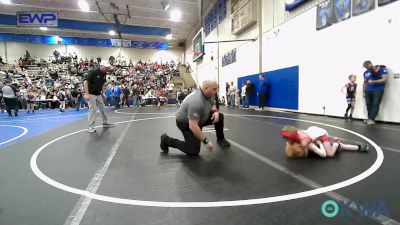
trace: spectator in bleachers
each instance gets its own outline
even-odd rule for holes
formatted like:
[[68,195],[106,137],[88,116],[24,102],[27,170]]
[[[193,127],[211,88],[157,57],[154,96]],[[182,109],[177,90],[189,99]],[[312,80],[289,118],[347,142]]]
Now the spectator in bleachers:
[[[39,62],[32,61],[38,69],[29,69],[29,73],[23,66],[21,71],[14,66],[6,75],[11,78],[13,83],[17,86],[26,86],[26,97],[24,93],[24,88],[22,88],[21,101],[24,102],[26,98],[28,112],[33,112],[35,103],[39,104],[40,108],[59,108],[59,102],[57,95],[63,87],[65,95],[65,108],[72,107],[78,103],[78,98],[75,90],[83,87],[83,77],[88,71],[89,67],[97,67],[98,63],[93,60],[89,63],[87,59],[81,59],[78,65],[78,61],[66,61],[75,57],[70,53],[71,57],[62,56],[63,63],[59,62],[55,62],[48,64],[42,60]],[[145,95],[151,88],[157,95],[152,94],[152,99],[151,103],[154,103],[159,96],[166,96],[165,89],[169,96],[174,91],[171,76],[179,76],[175,61],[169,61],[165,64],[147,61],[140,61],[135,64],[130,59],[129,64],[129,68],[123,68],[116,63],[110,70],[107,76],[107,82],[109,86],[115,83],[125,85],[121,92],[128,90],[132,93],[119,96],[128,96],[126,99],[133,98],[135,105],[139,106],[141,95]],[[127,105],[126,100],[122,98],[124,105]],[[113,91],[119,87],[115,88],[111,87]],[[34,92],[37,87],[38,92]],[[116,90],[117,96],[118,98],[118,90]],[[27,61],[21,58],[21,61]],[[30,104],[28,105],[28,99]]]
[[47,86],[46,86],[44,81],[42,78],[37,84],[37,88],[38,88],[45,91],[46,93],[47,91]]
[[120,99],[122,92],[122,91],[118,83],[117,82],[113,89],[113,94],[115,107],[118,109],[120,108]]
[[59,107],[59,111],[61,112],[65,112],[65,107],[67,98],[66,95],[65,91],[63,88],[58,92],[57,97],[59,101],[60,106]]
[[27,49],[24,56],[25,61],[30,61],[31,59],[31,55],[29,51]]
[[122,85],[122,108],[125,104],[128,108],[129,106],[129,102],[130,90],[129,90],[127,85]]
[[35,110],[34,106],[34,102],[33,102],[34,100],[37,96],[37,94],[35,90],[31,87],[29,89],[28,87],[27,103],[27,113],[34,112]]
[[26,86],[31,85],[32,85],[32,82],[28,75],[27,74],[24,78],[23,82]]
[[158,92],[157,94],[158,109],[160,109],[160,107],[166,103],[167,99],[165,96],[165,91],[162,87]]
[[80,88],[76,90],[77,94],[76,101],[76,111],[80,111],[81,107],[82,109],[82,105],[83,103],[84,107],[87,107],[87,102],[85,101],[82,89],[81,90]]
[[173,95],[174,89],[174,85],[171,80],[170,80],[166,86],[166,87],[168,91],[168,98],[171,98],[172,93]]
[[106,88],[105,92],[106,98],[106,106],[107,104],[110,108],[113,104],[113,95],[112,91],[113,87],[110,85]]
[[139,98],[140,92],[139,88],[137,84],[134,84],[131,94],[133,101],[133,106],[140,107],[140,100]]
[[23,109],[27,109],[27,102],[28,90],[27,90],[25,85],[22,85],[20,88],[19,92],[21,104],[21,108]]

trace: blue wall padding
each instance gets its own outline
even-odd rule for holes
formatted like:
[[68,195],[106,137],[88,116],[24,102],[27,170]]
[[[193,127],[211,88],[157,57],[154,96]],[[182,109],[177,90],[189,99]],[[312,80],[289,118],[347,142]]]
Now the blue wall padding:
[[[299,81],[299,69],[298,65],[293,67],[285,68],[277,70],[266,72],[263,73],[268,81],[269,81],[271,86],[269,98],[267,102],[268,107],[289,109],[298,110],[298,103]],[[253,75],[244,76],[238,78],[238,88],[241,88],[244,81],[249,80],[255,85],[255,90],[254,94],[250,98],[250,105],[258,105],[258,97],[256,93],[258,87],[259,77],[258,73]]]

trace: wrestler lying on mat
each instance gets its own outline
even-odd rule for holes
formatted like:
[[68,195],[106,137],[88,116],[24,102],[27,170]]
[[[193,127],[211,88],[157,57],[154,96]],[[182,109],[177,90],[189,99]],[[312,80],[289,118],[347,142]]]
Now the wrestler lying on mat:
[[292,126],[286,126],[280,131],[280,135],[287,140],[285,150],[288,157],[293,158],[302,158],[307,157],[311,154],[315,154],[320,157],[324,158],[329,157],[333,157],[337,152],[342,150],[368,152],[370,148],[368,144],[361,145],[357,145],[345,144],[341,143],[338,139],[333,139],[331,143],[328,133],[325,129],[316,126],[312,126],[305,130],[298,129]]

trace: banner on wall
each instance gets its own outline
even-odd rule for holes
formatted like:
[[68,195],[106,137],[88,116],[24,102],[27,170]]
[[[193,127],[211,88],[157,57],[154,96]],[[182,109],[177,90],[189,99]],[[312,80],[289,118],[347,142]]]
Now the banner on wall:
[[353,2],[353,6],[352,15],[354,16],[362,14],[371,10],[375,8],[375,0],[352,0]]
[[[20,34],[0,33],[0,42],[25,42],[37,44],[49,44],[54,45],[59,44],[58,36],[34,35],[24,34]],[[103,47],[109,47],[116,46],[112,44],[111,39],[82,38],[80,37],[67,37],[61,36],[61,44],[68,45],[96,46]],[[139,42],[133,41],[125,40],[122,42],[117,43],[115,42],[113,43],[123,47],[134,48],[145,48],[150,49],[148,48],[156,49],[165,50],[169,48],[168,43],[156,42]]]
[[219,17],[218,19],[220,24],[226,17],[227,13],[226,8],[226,3],[227,5],[226,1],[228,0],[219,0],[218,3],[218,9]]
[[111,41],[111,45],[115,47],[131,47],[131,41],[129,40],[114,39],[110,39]]
[[234,49],[229,52],[225,54],[224,55],[222,58],[222,67],[223,67],[236,62],[236,49]]
[[351,0],[334,0],[334,8],[335,22],[339,22],[347,19],[350,18]]
[[333,2],[330,0],[328,0],[323,2],[317,6],[317,14],[316,29],[319,30],[327,27],[333,24],[335,19],[333,13]]
[[393,2],[398,1],[396,0],[378,0],[378,6],[382,6],[390,3]]

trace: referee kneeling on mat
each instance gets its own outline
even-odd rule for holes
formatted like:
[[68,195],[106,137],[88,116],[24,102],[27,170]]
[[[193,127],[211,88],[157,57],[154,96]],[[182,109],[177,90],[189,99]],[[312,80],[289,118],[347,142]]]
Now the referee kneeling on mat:
[[162,134],[160,147],[166,154],[169,150],[169,146],[178,149],[190,156],[195,156],[199,154],[201,145],[201,141],[206,146],[208,150],[212,151],[214,146],[212,142],[208,140],[202,131],[202,127],[214,124],[217,137],[217,143],[222,147],[226,148],[230,146],[230,143],[225,139],[223,131],[224,127],[224,115],[218,111],[215,105],[215,98],[218,87],[217,81],[207,80],[203,82],[202,88],[201,88],[187,96],[183,102],[176,115],[176,122],[177,126],[181,131],[184,137],[185,141],[178,140],[170,137],[166,134]]

